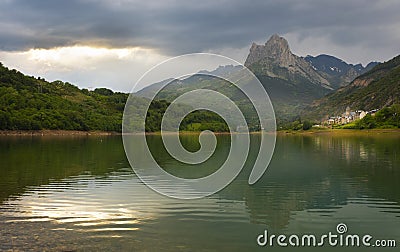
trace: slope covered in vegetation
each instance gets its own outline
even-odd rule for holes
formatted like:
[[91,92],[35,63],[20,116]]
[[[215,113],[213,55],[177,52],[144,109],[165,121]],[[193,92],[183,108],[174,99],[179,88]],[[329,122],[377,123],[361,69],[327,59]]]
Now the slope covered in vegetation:
[[[24,75],[16,70],[9,70],[0,63],[0,130],[77,130],[88,131],[93,130],[121,132],[122,117],[128,94],[117,92],[104,88],[97,88],[92,91],[81,89],[67,82],[57,81],[49,82],[41,78],[36,78]],[[216,114],[204,111],[196,111],[187,116],[182,123],[181,130],[199,130],[207,126],[208,129],[218,131],[228,131],[225,122]],[[159,131],[162,117],[169,103],[164,100],[153,100],[146,117],[146,132]],[[144,109],[147,102],[146,98],[134,97],[133,104],[137,110]],[[137,122],[132,120],[133,128]]]

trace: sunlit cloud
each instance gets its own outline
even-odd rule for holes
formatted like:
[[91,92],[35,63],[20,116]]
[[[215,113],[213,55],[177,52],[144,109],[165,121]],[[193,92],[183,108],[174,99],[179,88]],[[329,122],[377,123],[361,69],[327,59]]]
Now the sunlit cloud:
[[93,60],[100,58],[109,57],[115,57],[119,59],[130,57],[134,57],[141,54],[145,53],[149,53],[150,50],[139,48],[131,48],[115,49],[101,48],[86,46],[75,46],[71,47],[63,47],[51,49],[31,49],[26,52],[21,53],[29,56],[29,60],[41,61],[46,62],[65,60],[69,63],[78,60],[84,59]]
[[26,51],[16,52],[0,51],[0,61],[10,68],[14,68],[26,74],[45,78],[50,81],[59,80],[67,81],[77,85],[83,88],[100,87],[107,87],[117,91],[130,91],[135,83],[141,76],[144,73],[153,66],[166,59],[167,57],[152,49],[136,47],[128,48],[109,48],[82,46],[76,46],[68,47],[60,47],[49,49],[31,49]]

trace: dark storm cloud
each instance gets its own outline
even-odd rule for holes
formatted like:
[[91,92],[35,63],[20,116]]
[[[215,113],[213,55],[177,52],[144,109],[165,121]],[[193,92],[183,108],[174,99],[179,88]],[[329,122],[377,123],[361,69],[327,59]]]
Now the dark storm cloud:
[[398,44],[400,21],[398,15],[400,8],[400,1],[319,1],[290,1],[286,0],[276,1],[243,1],[239,0],[221,1],[144,1],[112,0],[108,1],[78,0],[65,1],[61,0],[18,0],[14,1],[0,0],[0,50],[23,50],[31,48],[47,48],[79,44],[99,45],[114,47],[140,46],[158,49],[164,53],[173,54],[211,50],[227,47],[234,48],[242,48],[254,41],[263,41],[273,33],[296,33],[300,39],[315,36],[325,36],[333,43],[340,46],[353,45],[358,43],[373,47],[381,45]]

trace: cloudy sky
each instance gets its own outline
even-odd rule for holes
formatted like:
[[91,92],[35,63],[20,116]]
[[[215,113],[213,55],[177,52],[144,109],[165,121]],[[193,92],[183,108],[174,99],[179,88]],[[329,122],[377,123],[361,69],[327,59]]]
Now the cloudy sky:
[[29,75],[42,76],[49,80],[59,79],[73,83],[81,87],[106,87],[120,91],[129,91],[141,75],[154,65],[170,57],[192,52],[211,52],[225,55],[240,62],[244,61],[252,42],[263,43],[274,33],[284,36],[288,40],[293,52],[302,56],[309,54],[316,55],[323,53],[334,55],[350,63],[361,63],[366,64],[371,61],[385,61],[400,53],[400,1],[396,0],[371,1],[367,0],[303,0],[299,1],[281,0],[270,1],[266,0],[245,1],[241,0],[186,0],[182,1],[168,0],[151,1],[133,0],[0,0],[0,60],[6,66],[17,69]]

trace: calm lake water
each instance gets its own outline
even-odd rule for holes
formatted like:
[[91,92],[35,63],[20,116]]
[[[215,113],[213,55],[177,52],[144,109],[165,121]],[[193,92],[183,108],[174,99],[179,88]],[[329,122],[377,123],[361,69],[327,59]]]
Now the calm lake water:
[[[135,176],[127,161],[120,136],[58,137],[0,137],[0,250],[31,251],[99,251],[271,251],[278,247],[259,247],[255,239],[266,229],[273,234],[323,234],[335,232],[337,223],[346,223],[349,234],[370,234],[376,239],[395,239],[400,247],[400,136],[393,134],[374,135],[348,136],[316,135],[308,136],[278,136],[275,152],[269,168],[260,181],[250,187],[247,182],[259,136],[253,135],[249,162],[236,180],[223,190],[209,197],[197,200],[180,200],[167,198],[150,190]],[[158,162],[171,173],[184,177],[200,177],[211,173],[223,162],[229,151],[230,136],[221,135],[214,155],[207,164],[200,167],[186,166],[173,160],[161,147],[161,138],[157,136],[148,136],[149,145]],[[182,144],[192,151],[199,147],[196,136],[189,135],[182,138]],[[335,247],[334,251],[344,250]]]

